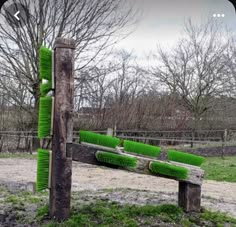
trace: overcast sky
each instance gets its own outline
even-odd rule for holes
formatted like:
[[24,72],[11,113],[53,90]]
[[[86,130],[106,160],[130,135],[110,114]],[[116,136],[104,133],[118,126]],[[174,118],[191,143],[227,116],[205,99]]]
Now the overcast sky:
[[214,17],[215,20],[221,20],[226,24],[228,28],[236,32],[236,16],[234,6],[227,0],[135,0],[136,4],[135,7],[142,9],[143,13],[142,17],[138,26],[134,33],[132,33],[129,37],[122,41],[116,46],[119,48],[123,48],[127,50],[133,50],[134,53],[141,58],[148,54],[151,50],[155,49],[158,43],[164,47],[170,48],[178,39],[183,31],[183,24],[186,19],[191,18],[194,23],[204,22],[207,18],[211,17],[215,14],[224,14],[224,17]]

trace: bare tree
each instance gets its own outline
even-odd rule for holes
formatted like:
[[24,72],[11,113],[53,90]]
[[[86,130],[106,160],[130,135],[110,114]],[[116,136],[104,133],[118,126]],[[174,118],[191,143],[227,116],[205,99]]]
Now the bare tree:
[[[144,77],[145,71],[137,65],[135,61],[136,57],[131,53],[122,50],[114,53],[113,57],[102,65],[94,67],[84,72],[82,77],[80,76],[80,82],[78,87],[79,103],[79,109],[87,111],[91,114],[90,122],[93,121],[93,126],[97,128],[112,127],[125,127],[129,125],[135,126],[138,118],[140,119],[144,112],[141,107],[142,101],[141,102],[142,95],[147,91],[147,84],[150,84],[150,81]],[[80,108],[84,106],[85,108]]]
[[185,25],[185,37],[181,39],[176,47],[170,52],[166,52],[159,48],[158,53],[160,64],[152,69],[152,73],[156,76],[161,83],[168,87],[169,91],[174,94],[181,97],[182,102],[185,106],[193,115],[195,124],[194,128],[196,128],[201,117],[207,110],[211,109],[214,105],[212,97],[222,95],[224,81],[222,80],[225,71],[224,54],[228,47],[228,41],[223,38],[220,25],[210,20],[205,24],[198,26],[192,24],[191,20],[189,20]]
[[[102,1],[98,0],[83,0],[79,1],[63,0],[34,0],[30,1],[24,0],[20,0],[16,2],[22,4],[27,8],[30,13],[29,19],[23,28],[18,28],[7,22],[5,14],[1,14],[0,23],[0,58],[1,64],[10,76],[14,79],[16,84],[20,84],[26,88],[28,93],[34,98],[34,103],[37,110],[39,95],[39,80],[38,59],[40,46],[44,45],[51,48],[56,37],[67,37],[74,38],[76,42],[76,72],[78,72],[92,62],[94,63],[98,56],[102,57],[105,49],[109,47],[120,39],[125,37],[128,33],[126,26],[130,26],[136,22],[136,14],[132,9],[131,5],[123,0],[106,0]],[[12,90],[12,85],[9,83],[3,85],[5,90]],[[14,89],[14,98],[17,97],[18,90]],[[7,5],[3,5],[3,10],[6,9]]]

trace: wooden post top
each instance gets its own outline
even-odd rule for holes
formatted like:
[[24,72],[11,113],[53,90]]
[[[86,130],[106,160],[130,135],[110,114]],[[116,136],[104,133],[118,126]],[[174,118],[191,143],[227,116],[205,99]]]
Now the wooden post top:
[[73,39],[68,39],[60,37],[56,38],[54,45],[54,49],[59,48],[64,48],[75,49],[76,47],[75,40]]

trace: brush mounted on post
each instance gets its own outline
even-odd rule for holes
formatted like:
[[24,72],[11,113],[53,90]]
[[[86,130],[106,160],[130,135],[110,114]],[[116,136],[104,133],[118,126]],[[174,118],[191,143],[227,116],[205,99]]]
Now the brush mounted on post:
[[[71,186],[72,164],[72,158],[66,156],[66,143],[72,143],[73,125],[73,106],[74,62],[74,57],[75,41],[61,38],[57,38],[55,43],[54,52],[44,47],[40,48],[39,66],[40,70],[40,78],[42,82],[40,86],[40,98],[38,122],[38,136],[40,139],[52,136],[52,151],[42,149],[38,149],[37,162],[37,172],[36,189],[39,191],[49,188],[50,190],[50,207],[49,212],[51,217],[60,221],[69,218],[70,208]],[[51,90],[55,91],[51,94],[50,94]]]
[[[39,51],[39,77],[41,81],[40,88],[39,114],[38,117],[38,138],[42,139],[52,135],[52,130],[53,126],[52,124],[53,120],[54,98],[48,94],[54,87],[54,77],[53,68],[54,58],[53,53],[49,48],[41,47]],[[36,191],[40,191],[45,189],[50,188],[51,161],[52,151],[43,149],[38,149],[37,154],[37,172],[36,187]],[[43,83],[45,79],[47,83]]]

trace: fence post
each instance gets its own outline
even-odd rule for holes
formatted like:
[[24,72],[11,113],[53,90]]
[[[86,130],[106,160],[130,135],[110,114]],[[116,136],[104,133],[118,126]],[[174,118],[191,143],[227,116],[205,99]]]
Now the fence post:
[[227,130],[226,128],[224,131],[224,133],[222,137],[222,149],[221,158],[224,158],[225,151],[225,147],[227,140],[228,135]]
[[50,204],[49,212],[51,217],[61,221],[67,219],[70,213],[71,187],[72,165],[72,158],[66,156],[66,143],[72,143],[73,133],[73,98],[74,76],[74,55],[75,43],[72,39],[57,38],[55,42],[54,51],[54,79],[55,83],[54,100],[53,134],[52,141],[52,166],[51,173]]
[[111,136],[113,136],[114,133],[112,128],[108,128],[106,134],[106,135]]
[[192,130],[191,133],[191,147],[192,149],[194,145],[195,135],[195,130]]

